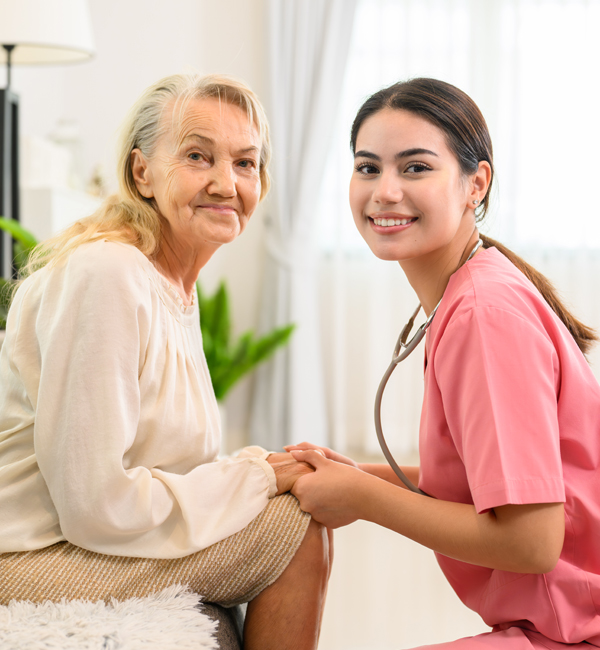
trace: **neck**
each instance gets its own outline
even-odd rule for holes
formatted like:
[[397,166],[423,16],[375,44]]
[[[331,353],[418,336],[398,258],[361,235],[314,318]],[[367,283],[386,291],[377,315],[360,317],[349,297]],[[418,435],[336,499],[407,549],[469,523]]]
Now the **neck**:
[[167,229],[162,232],[161,245],[155,257],[154,262],[159,271],[176,289],[186,305],[191,304],[195,290],[195,284],[202,269],[219,247],[218,245],[209,245],[198,247],[192,247],[173,238],[171,232]]
[[446,247],[423,256],[408,260],[403,260],[399,262],[409,282],[416,293],[426,314],[429,315],[442,298],[450,278],[466,261],[479,239],[479,234],[476,228],[468,236],[456,238]]

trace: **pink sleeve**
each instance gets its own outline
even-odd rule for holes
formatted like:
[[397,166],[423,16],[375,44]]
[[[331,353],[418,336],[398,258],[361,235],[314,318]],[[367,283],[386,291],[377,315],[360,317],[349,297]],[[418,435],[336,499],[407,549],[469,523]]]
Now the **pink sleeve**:
[[564,502],[565,498],[560,450],[557,409],[557,397],[560,385],[559,362],[555,347],[544,329],[508,311],[491,307],[477,307],[450,324],[444,333],[435,354],[435,377],[440,389],[449,430],[465,467],[474,504],[480,513],[496,506],[514,504]]

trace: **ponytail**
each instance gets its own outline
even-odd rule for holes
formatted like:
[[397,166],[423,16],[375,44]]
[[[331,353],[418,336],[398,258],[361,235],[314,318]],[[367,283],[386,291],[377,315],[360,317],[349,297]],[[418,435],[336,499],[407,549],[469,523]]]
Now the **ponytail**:
[[495,247],[501,253],[531,281],[552,309],[568,329],[581,351],[585,354],[589,352],[594,343],[598,341],[598,336],[593,329],[585,325],[572,315],[561,301],[555,288],[547,278],[517,255],[500,243],[486,236],[480,234],[484,249]]

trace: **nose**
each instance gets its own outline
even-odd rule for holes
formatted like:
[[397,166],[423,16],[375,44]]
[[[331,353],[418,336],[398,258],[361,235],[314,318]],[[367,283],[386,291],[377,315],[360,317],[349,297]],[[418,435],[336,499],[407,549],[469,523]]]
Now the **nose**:
[[374,202],[380,204],[396,204],[402,202],[403,194],[401,181],[395,170],[384,170],[379,176],[376,181],[376,186],[374,189],[372,197]]
[[236,176],[231,164],[229,162],[223,161],[213,166],[211,170],[210,180],[207,187],[208,193],[228,198],[234,197],[237,193],[236,188]]

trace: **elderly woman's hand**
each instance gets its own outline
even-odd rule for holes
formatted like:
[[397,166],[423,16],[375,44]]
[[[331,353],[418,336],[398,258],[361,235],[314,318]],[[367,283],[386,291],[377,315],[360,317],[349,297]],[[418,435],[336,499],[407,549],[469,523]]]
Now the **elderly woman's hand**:
[[291,490],[297,479],[306,474],[314,472],[314,468],[307,463],[297,461],[288,453],[276,453],[270,455],[267,459],[273,468],[276,477],[277,485],[277,496]]

